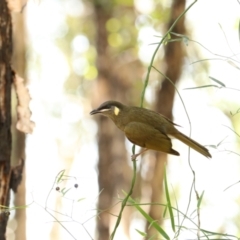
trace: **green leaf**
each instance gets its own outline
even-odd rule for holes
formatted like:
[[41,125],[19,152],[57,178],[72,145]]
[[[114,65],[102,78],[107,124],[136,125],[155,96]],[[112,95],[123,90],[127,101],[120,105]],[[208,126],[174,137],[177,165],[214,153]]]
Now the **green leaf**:
[[166,37],[167,40],[170,40],[171,38],[171,34],[169,32]]
[[[232,239],[235,238],[236,240],[240,239],[236,236],[232,235],[218,232],[214,232],[203,229],[200,229],[200,231],[204,232],[202,233],[207,233],[209,237],[210,236],[215,236],[216,235],[226,237],[232,237]],[[222,238],[214,238],[217,239],[224,239]],[[229,239],[231,238],[226,238]]]
[[163,213],[163,216],[165,219],[167,211],[168,207],[166,205]]
[[204,191],[203,191],[199,199],[198,198],[197,208],[200,208],[201,203],[204,195]]
[[167,179],[166,168],[165,166],[164,173],[164,181],[165,191],[166,195],[167,203],[168,208],[171,222],[172,229],[175,233],[175,225],[174,216],[173,214],[171,202],[169,193]]
[[204,88],[211,87],[222,88],[220,86],[214,85],[210,84],[212,85],[205,85],[196,87],[188,88],[184,88],[184,90],[188,90],[195,89]]
[[210,76],[209,77],[209,78],[219,84],[223,87],[226,87],[226,85],[220,81]]
[[169,42],[171,41],[171,36],[169,32],[163,40],[163,44],[165,45]]
[[[158,223],[149,216],[137,203],[136,201],[129,196],[128,202],[132,204],[144,217],[152,226],[153,227],[158,231],[160,235],[164,237],[165,239],[170,240],[170,238],[166,232],[161,228],[162,227],[158,225]],[[124,195],[125,194],[123,190]]]
[[61,190],[61,192],[63,195],[64,197],[68,191],[70,191],[71,188],[68,189],[64,188]]
[[148,234],[137,229],[135,229],[141,236],[146,237],[147,235]]
[[58,175],[59,175],[57,181],[58,184],[61,180],[65,172],[65,170],[61,170],[63,171],[60,171]]

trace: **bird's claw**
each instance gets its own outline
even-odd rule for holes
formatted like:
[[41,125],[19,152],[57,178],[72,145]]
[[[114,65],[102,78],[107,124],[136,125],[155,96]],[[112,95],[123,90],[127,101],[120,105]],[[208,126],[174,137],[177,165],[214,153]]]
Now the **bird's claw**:
[[132,162],[133,161],[137,160],[137,156],[138,158],[139,154],[133,154],[131,157]]

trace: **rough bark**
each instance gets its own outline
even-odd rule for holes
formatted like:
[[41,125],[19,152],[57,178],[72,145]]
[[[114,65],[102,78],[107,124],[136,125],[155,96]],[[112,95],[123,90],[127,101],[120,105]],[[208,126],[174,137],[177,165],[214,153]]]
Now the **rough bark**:
[[5,240],[6,229],[10,212],[8,212],[6,207],[10,206],[9,205],[10,199],[10,192],[11,188],[15,193],[18,185],[21,181],[22,177],[23,165],[23,160],[20,161],[20,164],[12,168],[11,165],[12,135],[11,137],[11,88],[12,84],[15,74],[11,68],[12,46],[12,22],[11,15],[8,8],[6,0],[0,0],[0,207],[0,240]]
[[[10,64],[12,51],[12,29],[11,16],[8,9],[7,4],[5,0],[0,0],[0,205],[5,206],[9,205],[10,192],[11,170],[10,164],[11,150],[11,145],[12,141],[11,136],[11,85],[13,77],[11,66]],[[3,208],[0,208],[0,240],[4,240],[5,236],[6,228],[9,214],[5,212]]]
[[[165,48],[165,53],[164,60],[166,64],[166,69],[165,74],[172,82],[176,84],[179,79],[181,75],[183,56],[184,58],[184,52],[183,47],[181,42],[176,41],[171,43],[167,44]],[[161,113],[171,119],[173,118],[172,114],[173,102],[174,102],[175,90],[172,84],[165,78],[163,81],[161,86],[156,91],[156,103],[155,110]],[[163,182],[164,166],[167,161],[167,154],[157,152],[156,157],[154,170],[153,177],[151,181],[152,191],[151,202],[162,202],[163,190]],[[167,27],[169,28],[180,14],[185,10],[186,0],[174,0],[171,7],[171,17]],[[163,208],[155,205],[150,205],[150,215],[153,219],[158,220],[161,224],[163,213]],[[177,23],[172,31],[176,33],[185,34],[184,17]],[[156,234],[156,231],[148,226],[147,227],[149,236]]]

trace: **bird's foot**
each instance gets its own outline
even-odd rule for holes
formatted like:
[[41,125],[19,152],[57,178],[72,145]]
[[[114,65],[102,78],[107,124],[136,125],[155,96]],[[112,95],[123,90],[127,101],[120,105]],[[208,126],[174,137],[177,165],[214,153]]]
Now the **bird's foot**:
[[133,161],[137,160],[137,157],[141,154],[133,154],[131,157],[132,162]]
[[147,151],[149,149],[143,149],[143,150],[136,154],[134,154],[131,156],[131,160],[134,161],[138,158],[137,157]]

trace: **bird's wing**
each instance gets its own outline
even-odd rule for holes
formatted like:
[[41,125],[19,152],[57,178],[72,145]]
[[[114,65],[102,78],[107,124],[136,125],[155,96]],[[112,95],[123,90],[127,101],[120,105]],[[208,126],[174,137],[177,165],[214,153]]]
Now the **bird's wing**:
[[124,131],[127,138],[133,143],[139,146],[154,150],[155,150],[172,154],[176,155],[180,154],[176,151],[172,149],[172,145],[171,140],[168,136],[158,130],[152,126],[148,124],[136,122],[131,122],[125,126]]

